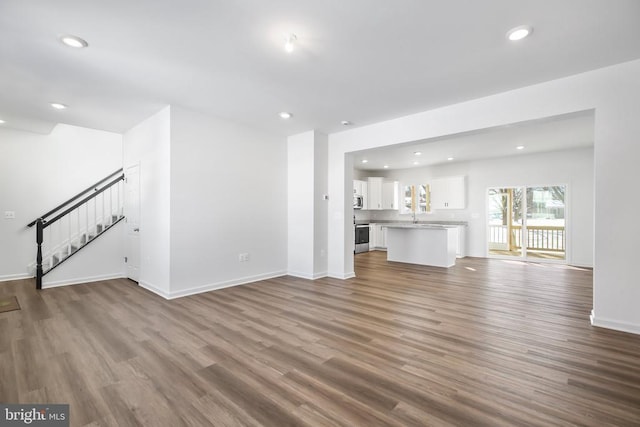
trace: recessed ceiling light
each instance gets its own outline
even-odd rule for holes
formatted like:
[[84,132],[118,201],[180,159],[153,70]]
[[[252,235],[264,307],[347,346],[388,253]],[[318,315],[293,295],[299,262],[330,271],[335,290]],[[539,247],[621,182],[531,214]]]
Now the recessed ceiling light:
[[285,36],[285,43],[284,48],[287,53],[291,53],[294,49],[294,45],[297,40],[297,36],[295,34],[291,33]]
[[341,120],[341,124],[344,126],[349,126],[353,124],[352,122],[347,120],[343,120],[342,122]]
[[71,35],[65,35],[60,38],[61,42],[70,47],[77,48],[84,48],[88,46],[88,42],[83,39],[79,37]]
[[454,158],[452,157],[448,157],[447,160],[450,161],[454,160]]
[[388,167],[389,169],[389,165],[384,165],[383,168],[387,169]]
[[292,113],[287,112],[283,111],[284,112],[280,112],[279,115],[282,119],[288,119],[292,117]]
[[511,29],[508,31],[506,35],[509,40],[514,41],[522,40],[528,36],[533,32],[533,27],[526,25],[522,25]]
[[50,104],[54,109],[61,110],[65,109],[68,107],[64,104],[58,103],[52,103]]
[[414,165],[419,165],[419,162],[418,161],[414,161],[413,164]]
[[367,159],[363,159],[362,161],[361,159],[361,163],[365,164],[369,162],[368,161]]
[[523,150],[525,147],[521,145],[519,146],[517,146],[516,149],[519,150]]
[[4,120],[0,119],[0,124],[2,124],[6,123]]
[[415,156],[420,156],[422,153],[423,152],[417,151],[413,153]]

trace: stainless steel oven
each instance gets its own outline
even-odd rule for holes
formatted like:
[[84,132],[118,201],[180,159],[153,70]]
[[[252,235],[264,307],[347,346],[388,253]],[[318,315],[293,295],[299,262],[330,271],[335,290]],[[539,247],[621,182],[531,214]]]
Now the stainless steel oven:
[[369,224],[356,224],[355,227],[355,248],[354,253],[360,253],[369,251]]

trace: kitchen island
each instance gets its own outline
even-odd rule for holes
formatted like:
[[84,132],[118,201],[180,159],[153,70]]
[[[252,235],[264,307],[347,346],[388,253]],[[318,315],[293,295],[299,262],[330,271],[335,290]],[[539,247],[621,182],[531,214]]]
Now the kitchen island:
[[389,224],[387,228],[387,260],[392,261],[442,267],[450,267],[455,265],[458,236],[458,230],[456,226],[421,224]]

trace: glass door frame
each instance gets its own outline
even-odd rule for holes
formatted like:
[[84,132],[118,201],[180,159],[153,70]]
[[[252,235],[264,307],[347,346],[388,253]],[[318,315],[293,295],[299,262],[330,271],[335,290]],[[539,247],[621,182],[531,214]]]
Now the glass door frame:
[[[571,234],[569,216],[570,218],[570,186],[565,183],[558,183],[551,185],[501,185],[487,187],[485,190],[485,209],[484,224],[486,228],[485,239],[485,254],[486,258],[528,262],[558,264],[569,264],[571,244],[569,243]],[[528,208],[527,203],[527,190],[530,188],[538,188],[540,187],[564,187],[564,236],[565,242],[564,259],[537,258],[527,256],[528,237],[526,217]],[[488,223],[490,210],[489,201],[489,191],[493,189],[515,189],[517,188],[522,189],[522,210],[524,214],[520,231],[521,247],[521,252],[520,256],[514,256],[495,254],[491,254],[489,246],[491,239],[491,230]]]

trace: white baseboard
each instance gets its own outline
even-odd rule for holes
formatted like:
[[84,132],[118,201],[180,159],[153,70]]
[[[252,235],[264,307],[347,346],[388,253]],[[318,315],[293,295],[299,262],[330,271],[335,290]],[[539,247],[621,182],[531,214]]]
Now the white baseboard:
[[23,273],[19,274],[5,275],[0,276],[0,282],[29,279],[34,277],[33,276],[27,273]]
[[124,278],[125,277],[122,272],[110,274],[71,279],[67,279],[49,282],[45,282],[46,278],[43,279],[43,283],[42,288],[45,289],[63,286],[81,284],[107,280]]
[[325,277],[327,277],[327,272],[316,273],[312,274],[302,273],[293,271],[289,271],[288,270],[287,275],[295,277],[300,278],[311,280],[316,280]]
[[[251,283],[283,276],[287,274],[285,270],[252,276],[249,276],[228,281],[219,282],[188,289],[172,292],[170,292],[168,296],[165,296],[160,293],[155,292],[167,299],[173,299],[220,289]],[[151,291],[156,292],[151,289]]]
[[143,288],[165,299],[171,299],[170,294],[163,290],[147,282],[142,281],[138,281],[138,285]]
[[592,309],[591,313],[590,318],[592,326],[600,327],[640,335],[640,325],[621,321],[596,317]]
[[355,272],[351,272],[347,273],[329,273],[328,272],[327,277],[345,280],[348,279],[356,277]]

